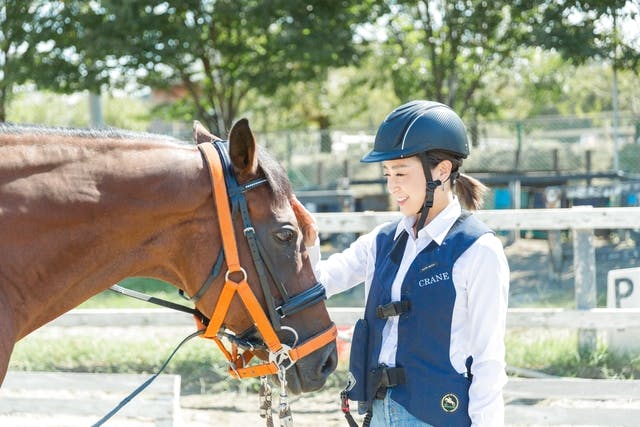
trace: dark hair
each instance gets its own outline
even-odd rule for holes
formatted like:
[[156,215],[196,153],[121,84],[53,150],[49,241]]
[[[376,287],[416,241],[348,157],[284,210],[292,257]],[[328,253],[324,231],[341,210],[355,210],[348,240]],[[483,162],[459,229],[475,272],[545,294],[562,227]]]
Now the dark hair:
[[262,146],[258,145],[257,148],[258,162],[261,169],[268,181],[271,189],[276,199],[288,201],[292,194],[292,188],[287,173],[281,164],[268,152]]
[[476,179],[468,175],[462,173],[458,170],[462,166],[463,160],[458,154],[443,150],[431,150],[431,151],[420,153],[418,157],[425,158],[427,165],[432,169],[445,159],[452,163],[452,167],[450,181],[453,191],[457,194],[463,207],[469,210],[477,210],[481,208],[483,203],[483,195],[488,190],[486,186]]

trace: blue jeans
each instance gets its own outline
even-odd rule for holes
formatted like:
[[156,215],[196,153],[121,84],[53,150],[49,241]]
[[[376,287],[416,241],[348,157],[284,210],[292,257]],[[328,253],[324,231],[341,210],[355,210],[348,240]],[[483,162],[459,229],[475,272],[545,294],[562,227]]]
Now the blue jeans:
[[420,420],[411,414],[402,406],[390,398],[393,391],[394,390],[388,389],[385,398],[382,400],[374,400],[373,405],[373,415],[370,427],[434,427]]

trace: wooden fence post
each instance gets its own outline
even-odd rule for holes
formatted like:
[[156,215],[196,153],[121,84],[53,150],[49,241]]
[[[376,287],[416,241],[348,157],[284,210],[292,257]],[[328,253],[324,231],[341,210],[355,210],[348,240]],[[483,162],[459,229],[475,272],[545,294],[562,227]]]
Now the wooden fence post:
[[[592,229],[580,229],[572,228],[573,240],[573,261],[575,277],[575,294],[576,308],[579,310],[588,310],[596,307],[597,303],[596,286],[596,276],[595,249],[593,245],[594,234]],[[595,350],[597,333],[596,329],[580,329],[578,332],[578,351],[581,356],[587,356]]]

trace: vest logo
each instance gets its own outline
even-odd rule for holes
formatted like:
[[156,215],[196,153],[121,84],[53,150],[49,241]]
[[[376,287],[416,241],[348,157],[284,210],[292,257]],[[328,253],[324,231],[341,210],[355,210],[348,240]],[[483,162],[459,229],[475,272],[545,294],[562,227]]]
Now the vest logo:
[[441,407],[445,412],[450,413],[454,412],[458,409],[459,405],[459,400],[456,395],[452,393],[448,393],[443,396],[441,400]]
[[425,266],[420,269],[421,272],[424,272],[431,269],[439,265],[438,264],[437,262],[434,262],[430,264]]
[[431,285],[433,285],[439,282],[447,280],[450,280],[450,276],[449,272],[444,272],[442,273],[438,273],[426,278],[420,279],[418,282],[418,286],[421,287],[425,287]]

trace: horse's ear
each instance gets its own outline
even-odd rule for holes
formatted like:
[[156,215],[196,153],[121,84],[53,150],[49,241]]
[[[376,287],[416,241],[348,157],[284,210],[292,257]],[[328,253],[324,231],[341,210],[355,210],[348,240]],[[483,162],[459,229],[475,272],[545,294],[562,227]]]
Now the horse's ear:
[[212,134],[198,121],[194,119],[193,126],[193,138],[197,145],[198,144],[205,143],[217,140],[221,140],[222,139]]
[[254,136],[249,126],[247,118],[242,118],[235,123],[232,127],[229,134],[229,152],[232,164],[236,170],[240,175],[251,174],[255,174],[257,170],[257,165],[256,144]]

